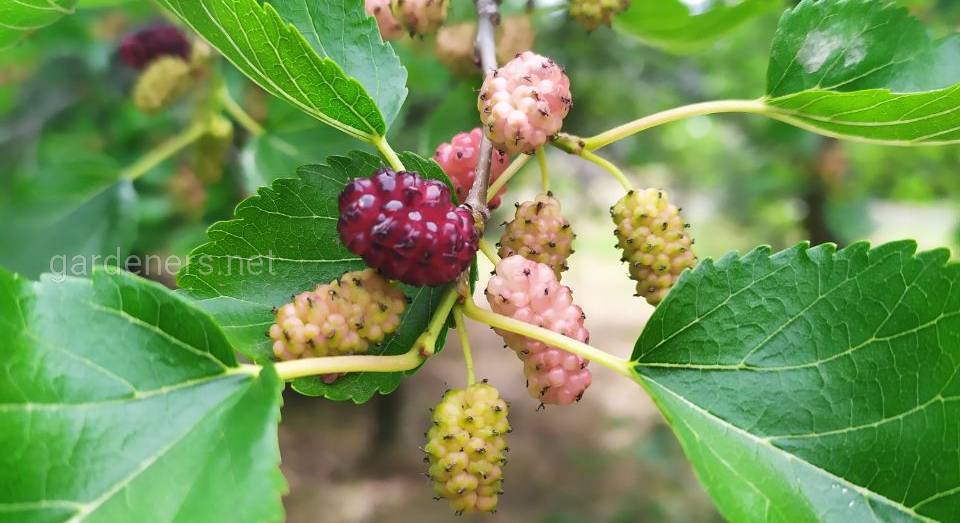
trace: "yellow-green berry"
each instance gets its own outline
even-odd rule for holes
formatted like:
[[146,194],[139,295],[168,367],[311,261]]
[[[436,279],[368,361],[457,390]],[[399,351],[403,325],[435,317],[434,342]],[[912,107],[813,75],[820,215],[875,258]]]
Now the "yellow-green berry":
[[371,268],[363,271],[349,272],[328,284],[319,285],[315,290],[302,293],[294,297],[293,301],[279,308],[276,313],[276,322],[267,333],[273,341],[273,352],[278,359],[287,360],[308,357],[334,356],[366,352],[370,346],[378,344],[398,328],[406,305],[406,296]]
[[441,401],[433,411],[432,424],[427,434],[428,441],[424,448],[429,466],[427,473],[433,483],[434,492],[438,498],[448,500],[453,510],[459,514],[489,512],[495,511],[502,486],[502,468],[507,450],[505,435],[511,430],[507,419],[508,406],[494,387],[484,383],[471,385],[467,388],[447,391]]
[[573,18],[590,32],[604,25],[610,25],[614,16],[627,9],[630,4],[630,0],[571,0],[569,6],[569,14]]
[[676,282],[684,270],[695,266],[697,260],[692,250],[693,242],[687,230],[688,226],[680,215],[680,209],[670,203],[666,192],[658,189],[631,191],[612,207],[611,214],[616,227],[615,233],[624,255],[623,261],[628,262],[630,275],[637,283],[637,295],[644,297],[652,306],[660,303]]
[[499,257],[506,258],[517,254],[529,260],[545,264],[552,268],[558,279],[563,271],[567,270],[567,260],[572,253],[572,242],[575,237],[569,222],[562,216],[560,202],[549,193],[538,195],[534,200],[518,204],[514,220],[508,223],[499,243]]
[[182,58],[174,56],[164,56],[154,59],[139,76],[133,90],[132,97],[137,108],[146,113],[154,113],[169,106],[181,95],[188,90],[192,82],[191,73],[192,69],[189,63]]

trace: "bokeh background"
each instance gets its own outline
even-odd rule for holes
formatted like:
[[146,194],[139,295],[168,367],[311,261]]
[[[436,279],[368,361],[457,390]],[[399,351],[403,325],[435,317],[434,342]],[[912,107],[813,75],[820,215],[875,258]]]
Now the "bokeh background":
[[[78,12],[0,55],[0,263],[33,277],[47,269],[50,253],[89,254],[101,238],[120,238],[123,252],[183,256],[204,240],[204,230],[215,221],[229,218],[236,203],[273,179],[293,176],[296,166],[364,147],[262,93],[226,63],[218,66],[234,98],[269,131],[257,138],[239,129],[217,177],[198,177],[190,150],[136,180],[136,197],[106,174],[132,162],[186,125],[193,109],[190,100],[153,116],[139,112],[128,97],[136,75],[116,60],[116,42],[126,32],[164,17],[147,1],[83,0]],[[904,149],[836,142],[754,116],[725,115],[675,123],[617,143],[603,152],[627,172],[635,185],[663,187],[685,211],[701,258],[768,244],[779,250],[804,240],[839,243],[915,238],[924,249],[957,246],[960,151],[957,147]],[[575,407],[539,409],[524,391],[520,364],[489,329],[471,326],[478,374],[498,386],[512,406],[511,456],[497,522],[679,522],[720,520],[659,413],[638,386],[596,367],[594,385]],[[394,393],[360,406],[286,394],[280,436],[284,472],[291,490],[284,502],[291,522],[350,523],[451,521],[447,506],[433,501],[419,451],[431,407],[447,387],[463,386],[464,370],[454,335],[444,351]],[[572,79],[575,104],[564,130],[587,136],[632,118],[679,105],[712,99],[757,97],[764,91],[767,54],[779,14],[776,8],[705,47],[680,54],[604,28],[589,34],[566,18],[563,3],[505,3],[506,15],[528,17],[536,31],[534,49],[563,63]],[[588,163],[555,150],[548,155],[554,189],[579,236],[565,281],[585,311],[593,344],[618,355],[627,356],[653,309],[635,297],[615,249],[607,209],[622,193],[611,176]],[[395,148],[427,154],[454,133],[476,126],[476,74],[453,73],[438,59],[434,40],[404,40],[394,45],[408,69],[410,96],[389,137]],[[901,1],[941,36],[956,30],[960,17],[957,1]],[[512,183],[506,204],[490,223],[507,220],[512,202],[532,197],[538,189],[535,161]],[[111,208],[111,220],[90,225],[90,204]],[[452,19],[468,18],[472,4],[467,0],[454,0]],[[692,12],[707,11],[721,0],[688,0]],[[173,287],[173,273],[148,275]],[[59,210],[39,216],[23,209]],[[481,259],[482,275],[491,268]]]

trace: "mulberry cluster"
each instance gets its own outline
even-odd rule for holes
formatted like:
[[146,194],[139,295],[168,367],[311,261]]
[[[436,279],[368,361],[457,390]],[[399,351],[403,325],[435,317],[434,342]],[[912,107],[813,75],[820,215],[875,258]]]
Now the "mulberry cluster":
[[[589,334],[584,325],[584,315],[582,309],[573,303],[571,290],[567,287],[560,285],[553,270],[550,266],[517,256],[511,256],[500,261],[488,284],[486,296],[493,311],[527,323],[545,328],[581,342],[588,342]],[[543,403],[565,405],[579,400],[593,379],[585,361],[576,355],[517,334],[498,330],[508,346],[514,350],[523,362],[529,394]]]
[[391,40],[399,38],[403,35],[403,28],[394,16],[391,7],[391,0],[365,0],[365,10],[367,14],[374,17],[378,25],[381,36],[383,40]]
[[185,34],[176,26],[165,24],[158,24],[142,28],[123,37],[119,45],[118,52],[121,61],[130,67],[138,70],[143,69],[157,59],[164,56],[176,57],[186,61],[191,57],[191,45]]
[[660,303],[676,282],[684,270],[695,266],[696,258],[691,248],[693,242],[687,231],[688,225],[683,221],[678,208],[670,203],[666,192],[655,188],[638,191],[631,191],[612,207],[611,214],[616,227],[615,233],[624,255],[623,261],[628,262],[630,275],[637,283],[637,296],[643,296],[652,306]]
[[382,342],[386,336],[398,329],[407,301],[405,295],[398,289],[391,285],[372,269],[349,272],[330,283],[319,285],[315,290],[302,293],[294,297],[292,302],[280,307],[276,313],[276,323],[271,326],[268,334],[273,341],[273,352],[278,359],[287,360],[310,357],[332,356],[366,352],[370,346]]
[[[476,128],[468,132],[459,133],[453,137],[449,143],[444,143],[437,147],[434,158],[451,180],[455,188],[457,196],[460,202],[465,201],[475,179],[475,171],[479,158],[479,149],[482,133],[481,128]],[[490,170],[492,183],[504,172],[508,165],[508,157],[498,150],[493,153]],[[497,208],[506,189],[504,187],[489,204],[490,209]]]
[[436,32],[447,18],[448,0],[391,0],[391,7],[393,16],[410,36],[422,36]]
[[559,280],[563,271],[567,270],[567,260],[572,253],[572,242],[575,237],[569,222],[562,216],[560,202],[549,193],[538,195],[535,200],[517,204],[514,220],[508,223],[499,243],[499,255],[504,258],[516,255],[550,266]]
[[362,257],[369,266],[380,270],[385,277],[418,286],[435,286],[453,281],[469,266],[478,248],[479,237],[474,216],[469,207],[453,205],[449,188],[439,181],[424,179],[416,173],[403,171],[398,173],[385,168],[368,177],[354,179],[344,188],[339,197],[340,216],[338,226],[340,238],[350,251]]
[[447,499],[457,513],[493,512],[497,505],[502,483],[502,469],[507,451],[505,436],[511,430],[507,419],[508,406],[494,387],[486,384],[474,384],[467,388],[448,391],[433,411],[432,424],[427,433],[428,440],[424,450],[429,467],[428,474],[434,485],[434,491],[439,498]]
[[630,0],[571,0],[569,6],[569,15],[590,32],[604,25],[610,25],[614,16],[626,10],[630,4]]
[[569,80],[561,68],[552,60],[532,52],[527,51],[522,53],[486,78],[481,88],[478,100],[478,108],[486,135],[497,148],[509,154],[525,153],[533,154],[535,149],[545,144],[549,138],[559,132],[572,103]]
[[192,66],[182,58],[173,56],[163,56],[152,61],[139,76],[132,92],[133,101],[136,107],[146,113],[154,113],[167,107],[188,90],[192,83]]

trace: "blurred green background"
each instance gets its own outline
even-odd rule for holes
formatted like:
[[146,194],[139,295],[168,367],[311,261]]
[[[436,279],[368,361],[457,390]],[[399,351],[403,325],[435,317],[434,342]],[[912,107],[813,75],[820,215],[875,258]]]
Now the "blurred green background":
[[[49,269],[50,256],[115,252],[183,256],[204,240],[204,230],[215,221],[229,218],[238,201],[274,179],[293,176],[297,166],[365,147],[260,92],[225,62],[216,67],[234,96],[268,131],[256,138],[238,128],[220,174],[213,178],[198,176],[190,149],[130,183],[120,179],[120,170],[187,125],[197,104],[192,97],[162,113],[147,115],[134,108],[129,96],[136,74],[116,60],[116,43],[125,32],[165,17],[148,2],[82,1],[77,13],[0,53],[0,265],[34,276]],[[905,149],[837,142],[754,116],[718,116],[675,123],[617,143],[601,153],[622,167],[637,186],[664,187],[692,223],[700,258],[768,243],[778,250],[804,240],[839,243],[916,238],[923,249],[957,245],[960,151],[955,147]],[[491,331],[477,327],[471,329],[479,374],[497,385],[512,405],[511,457],[497,521],[550,523],[720,520],[653,405],[634,384],[595,368],[595,383],[578,406],[542,410],[524,393],[521,366]],[[431,407],[446,387],[462,386],[463,371],[455,339],[446,350],[394,394],[357,407],[287,394],[280,434],[284,471],[292,491],[285,501],[290,522],[450,521],[448,507],[433,502],[418,451]],[[691,53],[675,54],[605,27],[590,34],[567,19],[562,3],[537,3],[529,14],[537,33],[534,49],[564,64],[572,80],[575,103],[564,130],[586,136],[640,116],[684,104],[714,99],[755,97],[764,91],[766,60],[781,6],[748,21],[715,43]],[[607,173],[575,157],[551,149],[548,157],[554,189],[578,235],[567,282],[585,313],[596,346],[626,356],[652,309],[635,297],[615,248],[607,211],[622,190]],[[433,40],[403,40],[394,44],[409,72],[409,97],[389,136],[395,148],[430,155],[439,143],[476,125],[475,93],[480,77],[450,73],[437,57]],[[949,0],[902,1],[941,37],[957,29],[960,4]],[[537,190],[536,162],[531,162],[511,186],[506,202],[532,197]],[[467,0],[454,0],[452,19],[467,18],[473,5]],[[146,275],[173,286],[175,268]],[[506,2],[505,14],[522,15],[527,4]],[[509,202],[491,221],[498,224],[509,217]],[[714,2],[685,2],[708,13]]]

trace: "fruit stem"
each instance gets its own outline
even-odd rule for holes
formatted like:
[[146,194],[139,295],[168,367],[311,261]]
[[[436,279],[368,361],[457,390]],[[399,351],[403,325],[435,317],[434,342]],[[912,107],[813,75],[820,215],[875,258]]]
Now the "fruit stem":
[[400,372],[415,369],[422,363],[423,358],[415,347],[403,354],[386,356],[366,355],[338,356],[306,358],[275,363],[275,369],[282,380],[287,381],[303,377],[351,372]]
[[465,300],[463,307],[465,315],[473,320],[490,326],[494,328],[522,335],[542,342],[550,346],[561,349],[602,365],[628,378],[633,379],[629,361],[610,354],[591,346],[550,330],[543,328],[486,310],[479,307],[470,300]]
[[610,144],[646,130],[665,124],[692,117],[722,113],[745,113],[764,114],[770,110],[762,100],[719,100],[688,105],[653,114],[624,124],[584,140],[585,149],[595,151]]
[[373,143],[380,153],[387,161],[393,170],[398,172],[406,170],[404,166],[397,155],[384,136],[375,137]]
[[529,155],[523,154],[514,159],[508,167],[489,187],[487,194],[487,200],[488,202],[494,199],[499,191],[509,182],[511,178],[519,172],[531,158]]
[[[500,20],[499,6],[497,0],[475,0],[475,5],[477,16],[477,29],[475,43],[475,53],[478,58],[485,77],[493,73],[497,68],[495,36],[495,29]],[[493,150],[492,144],[484,132],[480,141],[478,162],[475,171],[475,178],[465,203],[477,212],[481,214],[485,219],[489,217],[489,210],[487,204],[487,198]]]
[[599,156],[587,149],[585,149],[580,152],[581,157],[601,167],[613,175],[626,191],[632,191],[633,187],[631,183],[624,173],[615,165],[611,162]]
[[479,244],[479,249],[490,262],[495,265],[499,264],[500,258],[496,250],[486,239],[480,237]]
[[417,352],[423,358],[430,357],[435,353],[437,340],[440,334],[447,326],[447,320],[453,307],[460,297],[457,287],[457,282],[450,283],[443,295],[440,303],[430,321],[426,330],[418,337],[411,350]]
[[224,111],[251,135],[258,138],[266,132],[263,126],[259,123],[241,107],[239,103],[234,99],[225,85],[222,85],[218,90],[217,96]]
[[471,347],[463,316],[462,306],[456,306],[453,310],[454,320],[460,341],[467,373],[467,387],[474,385],[476,381]]
[[544,194],[550,193],[550,182],[546,154],[543,146],[536,148],[536,154],[540,170],[542,190]]
[[163,142],[145,154],[121,173],[122,178],[132,181],[147,173],[160,164],[195,142],[207,132],[207,121],[197,121],[176,135]]

